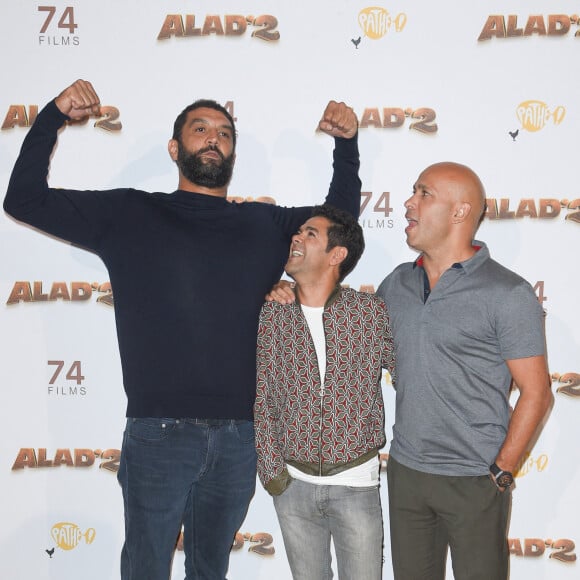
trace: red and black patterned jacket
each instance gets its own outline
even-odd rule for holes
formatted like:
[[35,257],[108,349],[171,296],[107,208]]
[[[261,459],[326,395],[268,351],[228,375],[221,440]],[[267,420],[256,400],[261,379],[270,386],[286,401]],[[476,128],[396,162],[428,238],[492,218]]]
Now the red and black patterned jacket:
[[321,395],[321,384],[315,347],[299,303],[284,305],[273,302],[263,305],[260,316],[257,355],[257,392],[254,414],[259,478],[268,492],[275,496],[285,490],[291,480],[286,468],[287,463],[312,475],[331,475],[366,461],[385,444],[383,399],[380,385],[383,367],[394,377],[394,350],[387,309],[383,300],[375,295],[339,287],[328,300],[323,313],[327,355],[324,389]]

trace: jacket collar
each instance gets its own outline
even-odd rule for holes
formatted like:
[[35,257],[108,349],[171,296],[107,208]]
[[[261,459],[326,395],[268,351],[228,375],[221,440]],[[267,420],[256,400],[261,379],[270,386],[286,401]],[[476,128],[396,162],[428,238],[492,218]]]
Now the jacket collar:
[[[340,284],[337,284],[334,288],[329,296],[326,301],[324,308],[327,309],[339,298],[342,291],[342,288]],[[297,294],[295,303],[300,307],[300,302]]]

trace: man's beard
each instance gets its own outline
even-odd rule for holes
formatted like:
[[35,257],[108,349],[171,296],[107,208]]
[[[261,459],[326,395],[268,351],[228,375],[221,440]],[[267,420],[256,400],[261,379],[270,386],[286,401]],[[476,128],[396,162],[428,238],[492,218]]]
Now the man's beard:
[[[197,185],[209,188],[220,188],[228,185],[232,177],[234,162],[234,157],[233,152],[227,159],[217,148],[207,147],[194,153],[189,153],[179,142],[178,153],[176,163],[182,174],[189,181]],[[202,160],[201,156],[208,151],[214,151],[221,157],[221,163],[216,163],[212,160],[206,161]]]

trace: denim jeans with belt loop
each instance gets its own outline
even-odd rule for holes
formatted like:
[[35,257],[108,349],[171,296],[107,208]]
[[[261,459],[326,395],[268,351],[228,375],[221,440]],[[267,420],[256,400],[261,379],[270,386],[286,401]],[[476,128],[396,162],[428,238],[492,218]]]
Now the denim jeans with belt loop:
[[243,521],[255,490],[256,476],[256,459],[253,422],[247,420],[152,418],[128,418],[124,435],[118,477],[122,488],[125,513],[125,542],[121,556],[121,580],[168,580],[171,575],[172,560],[177,540],[183,524],[186,580],[224,580],[235,535]]
[[380,580],[382,576],[383,544],[383,527],[381,505],[378,486],[356,487],[333,485],[319,485],[294,479],[283,493],[273,498],[283,537],[286,552],[294,580],[329,580],[333,578],[330,544],[333,540],[337,561],[336,566],[339,580]]

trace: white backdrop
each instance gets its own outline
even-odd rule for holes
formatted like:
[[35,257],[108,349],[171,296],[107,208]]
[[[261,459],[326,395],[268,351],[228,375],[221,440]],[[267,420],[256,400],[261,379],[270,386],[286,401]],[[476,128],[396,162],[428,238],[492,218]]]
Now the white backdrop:
[[[550,419],[518,475],[510,531],[512,580],[579,578],[575,543],[580,539],[577,442],[580,436],[580,312],[578,308],[580,205],[575,147],[580,126],[580,81],[575,69],[580,45],[577,2],[520,1],[465,4],[456,0],[373,3],[338,0],[279,2],[153,0],[34,2],[2,2],[0,52],[4,79],[0,93],[0,190],[4,188],[34,112],[77,78],[91,79],[108,111],[110,121],[67,128],[61,135],[51,168],[50,185],[83,189],[129,186],[150,190],[173,191],[178,174],[165,149],[175,116],[190,102],[203,96],[227,103],[237,119],[239,142],[231,197],[268,197],[285,206],[321,202],[329,184],[332,140],[313,131],[329,99],[345,100],[359,116],[364,209],[360,217],[367,241],[366,255],[346,283],[372,291],[396,264],[415,258],[404,242],[404,203],[419,172],[434,161],[453,160],[473,166],[487,187],[489,213],[477,236],[487,242],[494,257],[532,282],[547,311],[547,337],[555,403]],[[2,344],[0,417],[2,445],[0,449],[0,577],[11,578],[106,580],[116,578],[123,531],[121,494],[115,475],[124,421],[125,406],[107,273],[97,257],[19,225],[5,215],[0,218],[0,333]],[[259,487],[232,554],[229,577],[233,580],[291,578],[270,497]],[[386,542],[384,579],[391,578],[385,480],[382,484]],[[385,383],[388,437],[394,415],[392,387]],[[183,553],[176,553],[173,578],[183,578]],[[145,292],[158,293],[164,282],[153,275]]]

